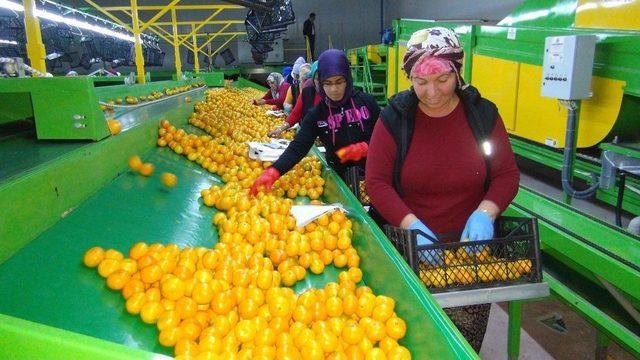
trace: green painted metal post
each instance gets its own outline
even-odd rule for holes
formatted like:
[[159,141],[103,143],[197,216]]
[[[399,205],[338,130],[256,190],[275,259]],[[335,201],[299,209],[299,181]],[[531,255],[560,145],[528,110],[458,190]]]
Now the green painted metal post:
[[509,318],[508,327],[508,359],[511,360],[518,359],[519,355],[520,346],[521,324],[522,301],[512,301],[508,303],[508,314]]
[[400,21],[394,19],[393,24],[395,36],[394,45],[393,45],[395,53],[395,64],[390,65],[395,67],[394,78],[395,76],[394,89],[394,94],[398,93],[398,89],[399,73],[401,69],[399,57],[399,43],[400,29],[401,31],[400,25]]
[[595,360],[606,360],[609,346],[611,342],[611,340],[607,335],[600,331],[597,331],[596,336]]

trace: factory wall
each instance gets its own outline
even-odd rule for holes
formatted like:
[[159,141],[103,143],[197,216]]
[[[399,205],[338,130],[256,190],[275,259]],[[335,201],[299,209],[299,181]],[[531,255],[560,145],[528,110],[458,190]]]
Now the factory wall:
[[423,19],[438,20],[485,20],[488,22],[498,22],[511,12],[515,7],[520,5],[525,1],[521,0],[458,0],[454,1],[448,0],[409,0],[393,1],[385,0],[385,26],[391,26],[391,20],[398,18]]

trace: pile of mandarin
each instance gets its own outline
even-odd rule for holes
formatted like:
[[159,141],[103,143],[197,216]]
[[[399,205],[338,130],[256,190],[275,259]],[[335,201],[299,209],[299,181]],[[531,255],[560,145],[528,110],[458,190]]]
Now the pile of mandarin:
[[[266,133],[281,121],[265,115],[264,108],[252,105],[249,100],[253,97],[246,94],[256,90],[218,89],[208,91],[206,101],[197,103],[189,121],[192,125],[201,129],[210,135],[199,135],[178,129],[166,120],[161,121],[157,145],[161,147],[167,146],[175,152],[198,164],[209,172],[217,174],[224,183],[238,183],[241,188],[249,188],[264,169],[272,164],[268,162],[262,162],[248,158],[248,141],[269,141]],[[324,189],[324,180],[321,176],[322,164],[318,158],[309,155],[276,181],[271,192],[278,197],[307,197],[313,200],[319,199]]]
[[[109,288],[122,293],[127,312],[158,328],[160,345],[173,348],[177,359],[411,359],[410,351],[398,343],[406,334],[406,324],[395,312],[395,300],[375,293],[361,282],[360,258],[352,243],[352,222],[341,210],[326,214],[300,228],[290,213],[295,195],[289,187],[298,176],[296,169],[281,178],[278,187],[266,194],[261,192],[253,198],[247,193],[252,181],[266,165],[249,159],[240,151],[246,136],[255,139],[254,135],[233,136],[234,132],[223,135],[214,131],[213,136],[196,136],[177,129],[162,121],[158,146],[166,145],[221,176],[225,184],[201,190],[204,205],[217,209],[212,221],[219,234],[219,242],[211,249],[203,247],[181,249],[176,245],[136,243],[126,256],[114,249],[92,248],[84,254],[84,265],[96,269]],[[340,270],[336,282],[330,282],[320,289],[309,289],[297,295],[291,287],[307,277],[307,271],[320,275],[331,265]],[[299,165],[303,175],[308,172],[315,185],[309,189],[321,188],[319,159],[308,157]],[[214,96],[217,105],[233,108],[233,103],[223,102],[230,96],[218,98],[209,92],[208,101]],[[236,95],[239,90],[218,90]],[[269,126],[259,131],[265,134]]]

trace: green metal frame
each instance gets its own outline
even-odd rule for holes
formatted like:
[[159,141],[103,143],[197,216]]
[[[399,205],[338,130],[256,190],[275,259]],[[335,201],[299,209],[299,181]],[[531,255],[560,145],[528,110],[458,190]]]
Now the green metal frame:
[[124,84],[125,82],[126,76],[96,76],[90,78],[93,80],[94,86],[98,87],[99,86],[107,86]]
[[210,87],[224,87],[225,84],[224,73],[220,71],[216,71],[212,72],[200,72],[197,76],[204,80],[205,84]]
[[602,150],[611,150],[624,155],[635,158],[640,158],[640,143],[622,144],[604,143],[599,145]]
[[110,135],[104,113],[100,110],[99,101],[107,101],[118,97],[147,95],[154,91],[161,91],[165,88],[195,84],[202,81],[198,78],[182,81],[171,81],[142,84],[95,87],[93,77],[72,77],[30,78],[0,79],[0,108],[7,109],[14,109],[0,114],[0,123],[6,123],[30,117],[35,119],[37,135],[39,139],[66,140],[100,140]]
[[[19,101],[20,111],[14,114],[8,116],[29,114],[35,118],[37,134],[40,139],[86,139],[99,140],[109,135],[109,131],[103,114],[98,105],[98,98],[94,90],[94,84],[92,79],[88,77],[61,77],[57,78],[27,78],[5,79],[0,80],[0,108],[7,109],[14,105],[8,102],[18,96],[23,98]],[[4,117],[3,122],[19,120],[20,118]],[[12,94],[6,98],[5,94]]]
[[[387,105],[387,99],[386,81],[387,73],[387,65],[386,60],[389,49],[387,45],[382,44],[378,45],[372,45],[350,49],[346,51],[348,58],[352,61],[351,69],[354,87],[374,96],[379,105]],[[372,63],[369,57],[369,46],[375,47],[375,51],[382,59],[382,63],[378,64]],[[356,59],[354,64],[353,59]]]
[[159,359],[158,355],[130,347],[64,330],[0,314],[0,349],[0,353],[6,358],[38,359],[45,360],[66,359],[71,358],[79,360],[87,360],[100,359],[111,360],[122,359],[125,353],[127,359]]
[[[563,161],[563,154],[558,150],[532,143],[511,135],[510,139],[513,150],[516,154],[544,165],[552,169],[561,170]],[[586,160],[578,157],[574,163],[574,177],[584,181],[588,184],[592,183],[590,173],[600,174],[600,167],[599,163]],[[640,196],[631,192],[626,192],[623,202],[623,209],[635,214],[640,214]],[[616,205],[619,188],[617,186],[609,189],[597,189],[596,198],[611,205]],[[627,179],[629,185],[640,188],[640,179],[629,177]]]
[[640,348],[640,328],[618,304],[616,300],[603,288],[599,278],[603,279],[615,286],[637,309],[640,305],[640,237],[631,235],[602,221],[577,211],[569,205],[549,198],[528,188],[521,186],[512,206],[506,211],[504,215],[537,217],[545,272],[544,279],[548,282],[553,293],[571,306],[610,338],[615,340],[628,351],[637,356]]
[[203,79],[199,77],[195,77],[184,80],[174,81],[176,80],[159,81],[142,84],[124,85],[120,85],[105,87],[99,87],[94,89],[99,101],[107,102],[116,98],[120,98],[124,99],[127,96],[145,96],[150,94],[155,91],[163,91],[166,89],[188,85],[196,85],[202,83]]

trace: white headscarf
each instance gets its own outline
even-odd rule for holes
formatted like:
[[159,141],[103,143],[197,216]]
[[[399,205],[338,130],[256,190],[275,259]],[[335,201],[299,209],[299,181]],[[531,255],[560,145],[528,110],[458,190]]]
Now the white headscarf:
[[284,81],[284,80],[283,76],[279,73],[275,72],[273,72],[267,77],[266,81],[269,82],[276,84],[276,90],[274,90],[270,88],[271,93],[273,98],[276,99],[280,96],[278,90]]
[[300,67],[306,63],[305,59],[303,57],[299,57],[294,63],[292,70],[292,74],[297,76],[298,74],[299,76],[300,68]]

